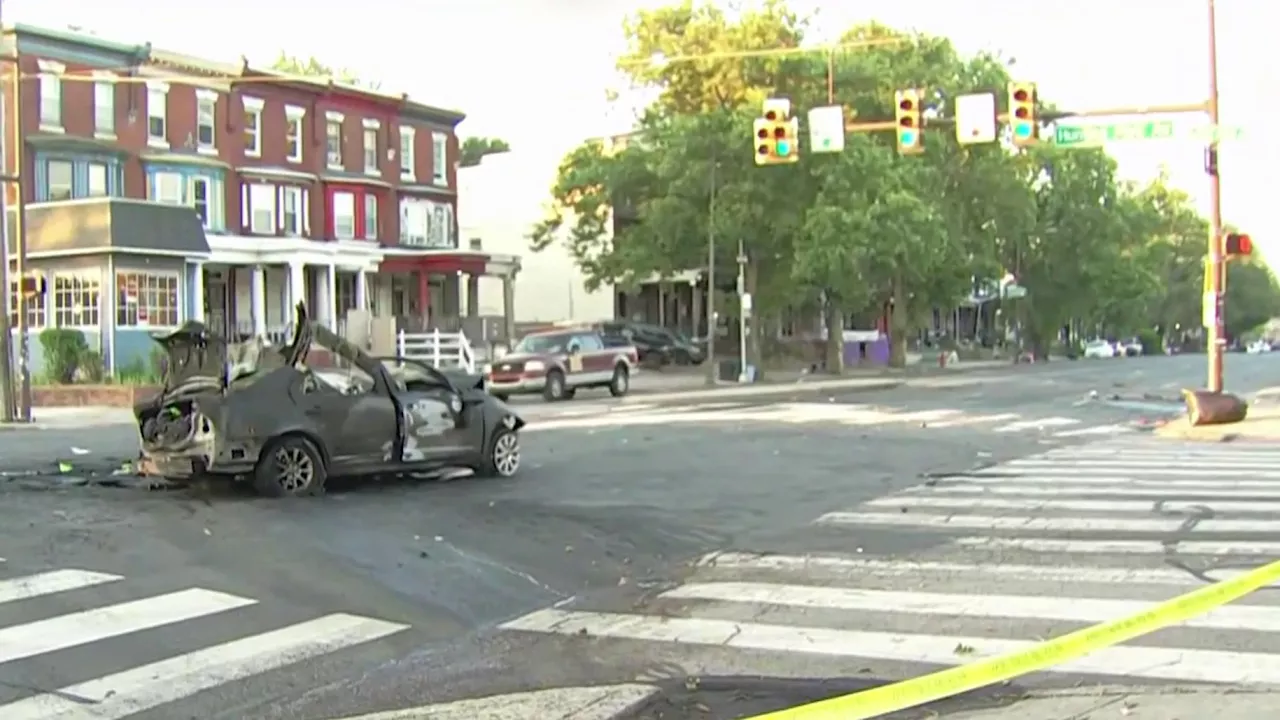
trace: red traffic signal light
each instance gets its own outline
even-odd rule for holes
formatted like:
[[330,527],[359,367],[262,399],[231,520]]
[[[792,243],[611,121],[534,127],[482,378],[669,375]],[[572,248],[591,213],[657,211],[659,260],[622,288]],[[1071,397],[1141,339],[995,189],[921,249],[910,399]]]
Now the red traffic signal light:
[[1250,236],[1246,234],[1231,233],[1226,236],[1224,244],[1224,251],[1227,256],[1248,256],[1252,254],[1252,242]]
[[764,115],[764,118],[769,121],[777,121],[778,117],[777,113],[773,110],[767,110]]

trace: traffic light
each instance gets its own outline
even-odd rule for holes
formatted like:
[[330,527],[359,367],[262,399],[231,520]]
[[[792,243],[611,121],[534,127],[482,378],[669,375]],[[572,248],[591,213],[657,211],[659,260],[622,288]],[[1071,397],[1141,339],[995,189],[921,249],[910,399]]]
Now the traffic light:
[[771,99],[764,102],[764,117],[755,121],[753,127],[755,138],[755,161],[757,165],[793,164],[799,161],[799,150],[798,145],[799,125],[797,119],[789,117],[790,107],[789,101],[782,99]]
[[1228,258],[1252,256],[1252,243],[1251,238],[1248,234],[1232,233],[1228,233],[1224,240],[1224,253]]
[[916,89],[897,90],[895,111],[897,130],[897,147],[900,154],[917,154],[923,152],[921,114],[921,92]]
[[1012,130],[1013,144],[1018,147],[1024,147],[1035,143],[1038,136],[1038,124],[1036,114],[1036,87],[1034,83],[1024,82],[1010,82],[1008,88],[1008,101],[1010,124]]

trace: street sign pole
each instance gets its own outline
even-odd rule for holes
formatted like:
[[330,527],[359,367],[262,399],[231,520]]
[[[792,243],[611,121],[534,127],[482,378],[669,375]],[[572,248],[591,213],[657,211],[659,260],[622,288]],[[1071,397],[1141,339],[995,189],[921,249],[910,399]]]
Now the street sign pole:
[[[1218,141],[1216,137],[1209,143],[1207,168],[1210,178],[1210,217],[1211,227],[1208,239],[1208,258],[1207,279],[1210,285],[1209,290],[1212,295],[1213,317],[1209,318],[1206,310],[1206,319],[1212,319],[1208,334],[1208,378],[1207,387],[1210,392],[1220,393],[1223,389],[1223,369],[1226,340],[1224,319],[1225,301],[1224,293],[1225,269],[1223,259],[1223,227],[1221,200],[1221,187],[1218,163]],[[1209,94],[1208,107],[1211,125],[1216,129],[1219,124],[1219,98],[1217,78],[1216,11],[1215,0],[1208,0],[1208,48]],[[1211,299],[1206,295],[1205,301],[1208,305]]]

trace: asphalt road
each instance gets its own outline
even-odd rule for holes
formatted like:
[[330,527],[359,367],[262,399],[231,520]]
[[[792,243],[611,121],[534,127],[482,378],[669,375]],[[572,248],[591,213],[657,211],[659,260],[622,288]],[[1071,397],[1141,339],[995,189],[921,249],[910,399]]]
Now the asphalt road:
[[[1168,411],[1178,386],[1200,382],[1203,356],[1065,363],[981,373],[882,392],[833,396],[803,395],[707,408],[647,407],[597,416],[590,425],[557,426],[555,417],[533,422],[525,442],[525,472],[520,479],[358,487],[304,502],[278,502],[241,495],[88,487],[22,474],[69,459],[76,475],[107,471],[136,451],[130,428],[0,433],[0,467],[14,474],[0,484],[0,581],[63,568],[112,575],[56,577],[47,596],[0,584],[0,718],[36,718],[34,697],[98,700],[122,718],[320,718],[546,686],[696,675],[893,678],[917,670],[910,664],[870,664],[775,653],[607,638],[598,641],[499,626],[552,608],[643,614],[654,608],[679,616],[684,606],[657,595],[724,568],[694,568],[694,561],[713,552],[838,553],[863,557],[913,555],[943,544],[914,526],[832,530],[813,521],[918,485],[922,477],[996,463],[1098,439],[1062,430],[1123,425]],[[203,591],[146,605],[170,612],[97,637],[53,617],[195,588]],[[130,670],[180,654],[203,652],[183,677],[157,692]],[[1253,391],[1275,382],[1271,358],[1233,356],[1228,367],[1230,387]],[[292,653],[267,653],[264,640],[241,643],[231,656],[225,642],[304,624],[294,629]],[[935,419],[864,423],[866,408],[889,414],[934,413]],[[814,421],[813,405],[865,413]],[[332,636],[326,643],[302,643],[322,617]],[[1021,420],[953,422],[982,415],[1014,414]],[[1035,425],[1045,417],[1074,418],[1071,425]],[[615,423],[623,414],[652,420]],[[671,420],[702,412],[703,420]],[[240,678],[228,666],[248,668]]]

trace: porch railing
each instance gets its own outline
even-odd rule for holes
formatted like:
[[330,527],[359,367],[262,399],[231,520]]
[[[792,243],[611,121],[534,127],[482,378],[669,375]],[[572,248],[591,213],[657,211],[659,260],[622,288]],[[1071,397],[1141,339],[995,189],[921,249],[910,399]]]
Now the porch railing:
[[402,329],[397,332],[397,352],[398,356],[425,362],[439,369],[461,368],[468,373],[475,373],[476,361],[475,353],[465,334],[460,332],[444,332],[438,329],[417,333],[410,333]]

